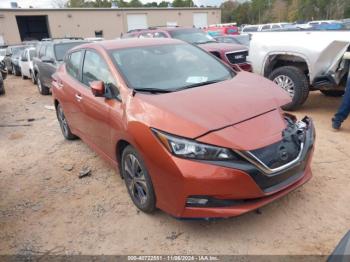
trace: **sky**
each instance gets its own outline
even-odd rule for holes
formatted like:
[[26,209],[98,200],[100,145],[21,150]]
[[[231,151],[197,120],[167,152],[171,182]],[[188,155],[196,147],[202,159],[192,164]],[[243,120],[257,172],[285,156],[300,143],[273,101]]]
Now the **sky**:
[[[10,2],[16,1],[20,7],[25,8],[29,8],[27,7],[32,6],[35,8],[51,8],[56,6],[52,5],[52,3],[59,1],[65,1],[63,0],[0,0],[0,8],[10,8]],[[200,5],[209,5],[214,6],[214,5],[218,6],[225,0],[194,0],[195,4]],[[141,0],[141,2],[145,3],[154,1],[161,2],[161,0]]]

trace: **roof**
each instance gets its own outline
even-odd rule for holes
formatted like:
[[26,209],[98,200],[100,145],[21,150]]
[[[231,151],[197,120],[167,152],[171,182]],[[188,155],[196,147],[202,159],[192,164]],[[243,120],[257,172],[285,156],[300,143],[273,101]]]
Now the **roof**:
[[169,44],[183,44],[184,42],[180,40],[168,38],[141,38],[143,39],[137,38],[126,38],[128,39],[109,40],[91,43],[83,44],[85,45],[81,45],[78,47],[95,47],[100,46],[107,50],[118,49],[131,48],[136,47],[151,46]]
[[220,10],[220,8],[216,7],[180,7],[170,8],[166,7],[164,8],[160,7],[156,8],[150,8],[143,7],[139,8],[41,8],[43,9],[37,8],[0,8],[0,12],[46,12],[65,11],[63,12],[72,11],[112,11],[116,12],[121,11],[134,11],[147,10],[151,11],[178,10],[191,10],[195,11],[200,10]]

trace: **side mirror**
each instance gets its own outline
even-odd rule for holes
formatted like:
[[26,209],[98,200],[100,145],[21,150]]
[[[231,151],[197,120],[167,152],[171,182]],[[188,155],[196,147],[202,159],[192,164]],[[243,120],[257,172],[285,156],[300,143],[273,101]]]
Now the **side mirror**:
[[51,58],[45,56],[41,58],[42,62],[47,63],[54,63],[54,60]]
[[90,84],[91,90],[94,96],[99,97],[103,97],[105,94],[105,90],[104,83],[101,81],[94,81],[90,82]]

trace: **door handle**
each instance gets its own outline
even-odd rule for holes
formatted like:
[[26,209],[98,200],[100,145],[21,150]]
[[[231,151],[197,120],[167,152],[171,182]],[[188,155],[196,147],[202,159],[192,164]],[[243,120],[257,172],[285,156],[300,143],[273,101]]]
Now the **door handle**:
[[79,94],[75,94],[75,97],[78,102],[79,102],[84,98]]

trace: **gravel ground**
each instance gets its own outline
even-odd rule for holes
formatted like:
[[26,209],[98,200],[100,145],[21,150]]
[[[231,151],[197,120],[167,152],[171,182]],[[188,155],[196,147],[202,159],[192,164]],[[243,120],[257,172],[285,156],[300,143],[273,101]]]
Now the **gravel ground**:
[[[22,80],[18,77],[9,76],[5,83],[7,95],[0,97],[0,125],[20,125],[8,127],[0,126],[0,254],[36,254],[46,252],[53,254],[241,254],[329,254],[343,235],[350,229],[350,176],[349,172],[350,168],[350,120],[345,124],[342,132],[333,132],[330,127],[330,119],[340,102],[340,98],[328,98],[318,92],[312,93],[304,107],[297,114],[300,118],[306,114],[314,118],[317,130],[317,139],[316,150],[312,167],[314,176],[310,182],[283,198],[261,209],[260,213],[254,212],[239,217],[209,222],[203,221],[185,221],[177,220],[160,211],[148,216],[136,210],[129,198],[124,183],[115,170],[111,168],[86,145],[79,140],[72,142],[65,141],[61,133],[54,111],[47,109],[44,105],[52,105],[52,96],[41,96],[29,80]],[[85,167],[91,168],[92,172],[90,176],[79,179],[79,171]]]

